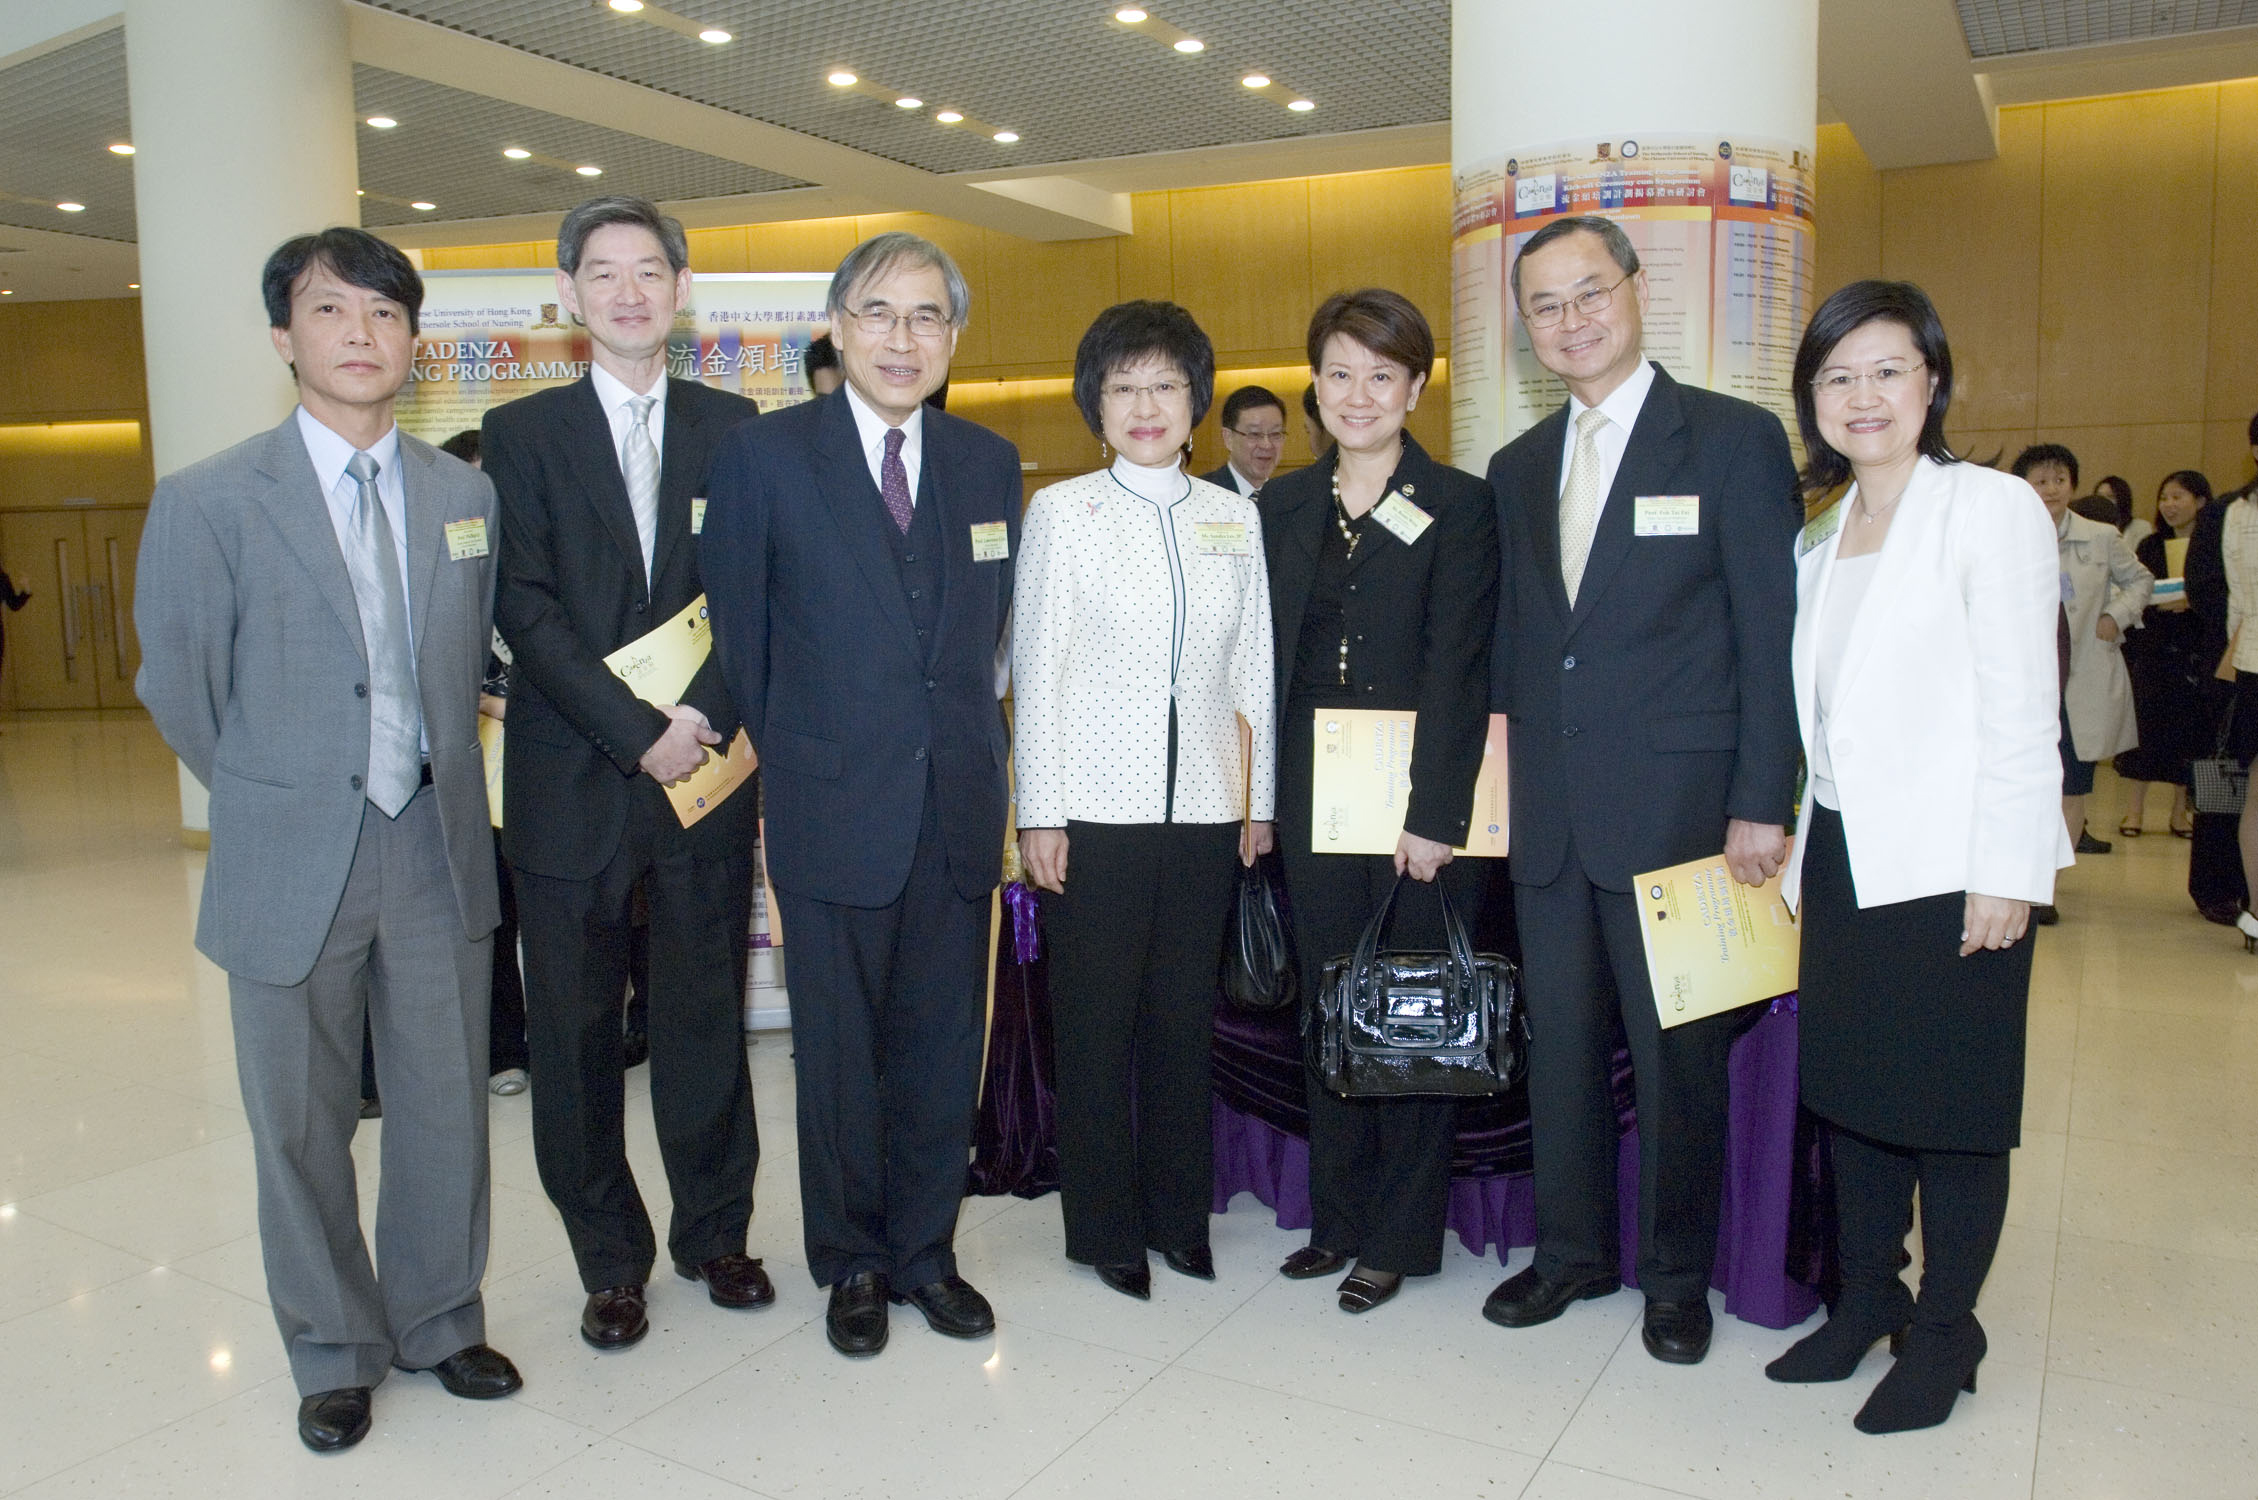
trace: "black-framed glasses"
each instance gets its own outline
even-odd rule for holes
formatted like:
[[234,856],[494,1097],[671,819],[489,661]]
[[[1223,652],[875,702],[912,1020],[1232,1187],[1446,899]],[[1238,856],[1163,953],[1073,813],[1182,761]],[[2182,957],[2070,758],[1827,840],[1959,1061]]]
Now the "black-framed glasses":
[[1590,289],[1569,299],[1540,301],[1523,309],[1524,320],[1531,326],[1542,328],[1559,324],[1571,306],[1586,317],[1593,317],[1606,310],[1611,304],[1613,293],[1637,273],[1631,271],[1609,286]]
[[1259,444],[1264,443],[1283,442],[1287,433],[1283,427],[1266,430],[1254,430],[1227,426],[1226,430],[1249,442]]

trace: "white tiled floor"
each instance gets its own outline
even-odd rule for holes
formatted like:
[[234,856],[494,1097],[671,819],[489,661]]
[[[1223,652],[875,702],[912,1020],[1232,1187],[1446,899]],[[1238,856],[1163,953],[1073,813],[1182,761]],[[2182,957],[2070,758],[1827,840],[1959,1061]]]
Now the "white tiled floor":
[[[958,1236],[965,1271],[999,1306],[996,1337],[960,1344],[902,1317],[883,1357],[851,1364],[828,1350],[799,1244],[788,1038],[766,1037],[751,1052],[765,1145],[753,1247],[777,1271],[778,1306],[728,1314],[670,1276],[653,1285],[652,1336],[631,1354],[598,1356],[577,1340],[578,1280],[533,1168],[527,1099],[493,1100],[494,1222],[488,1285],[489,1332],[528,1377],[516,1399],[471,1406],[410,1375],[380,1389],[374,1435],[349,1455],[317,1460],[294,1440],[295,1397],[263,1298],[248,1138],[236,1096],[223,981],[188,938],[202,859],[179,848],[173,763],[139,716],[0,719],[0,1495],[727,1497],[1477,1496],[1508,1500],[1664,1500],[1668,1497],[2254,1497],[2258,1488],[2258,959],[2194,915],[2181,891],[2188,845],[2157,832],[2085,863],[2064,881],[2065,924],[2039,938],[2025,1128],[2008,1231],[1982,1309],[1993,1339],[1980,1390],[1936,1431],[1870,1440],[1848,1424],[1887,1356],[1842,1386],[1774,1387],[1760,1368],[1796,1336],[1722,1319],[1710,1360],[1693,1370],[1656,1364],[1639,1348],[1635,1293],[1578,1306],[1552,1326],[1510,1334],[1477,1317],[1500,1268],[1450,1245],[1443,1273],[1363,1320],[1332,1310],[1329,1284],[1284,1283],[1271,1268],[1296,1242],[1247,1198],[1213,1226],[1221,1279],[1208,1286],[1157,1272],[1154,1302],[1131,1304],[1062,1259],[1056,1201],[970,1200]],[[630,1095],[631,1154],[655,1213],[666,1212],[646,1097]],[[372,1185],[378,1126],[365,1126],[355,1150]]]

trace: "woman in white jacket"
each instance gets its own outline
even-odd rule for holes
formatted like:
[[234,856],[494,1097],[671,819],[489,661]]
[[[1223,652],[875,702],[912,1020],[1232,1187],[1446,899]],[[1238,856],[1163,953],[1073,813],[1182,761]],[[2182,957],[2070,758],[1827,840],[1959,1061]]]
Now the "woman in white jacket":
[[[1973,1310],[2004,1223],[2010,1150],[2019,1143],[2032,905],[2046,902],[2071,850],[2059,810],[2057,609],[2060,591],[2052,525],[2028,483],[1954,458],[1943,439],[1953,380],[1950,351],[1931,302],[1912,284],[1867,280],[1840,290],[1819,309],[1799,348],[1794,375],[1809,494],[1852,488],[1806,527],[1800,542],[1793,670],[1810,779],[1782,891],[1804,925],[1800,1001],[1802,1102],[1831,1126],[1844,1287],[1830,1320],[1766,1368],[1775,1381],[1846,1380],[1880,1339],[1903,1352],[1855,1418],[1861,1431],[1889,1433],[1943,1422],[1986,1350]],[[1918,1302],[1897,1276],[1918,1184],[1925,1258]]]
[[[1210,1073],[1212,1014],[1234,855],[1249,863],[1272,844],[1274,763],[1272,634],[1260,518],[1250,499],[1184,473],[1181,452],[1213,396],[1213,347],[1188,313],[1170,302],[1134,301],[1101,312],[1077,349],[1074,395],[1089,425],[1118,455],[1111,467],[1045,488],[1029,501],[1017,560],[1012,649],[1017,816],[1024,867],[1042,896],[1054,1023],[1059,1160],[1067,1255],[1128,1296],[1150,1297],[1149,1249],[1183,1275],[1214,1278],[1207,1226],[1212,1196]],[[1242,755],[1241,716],[1251,728],[1251,766]]]

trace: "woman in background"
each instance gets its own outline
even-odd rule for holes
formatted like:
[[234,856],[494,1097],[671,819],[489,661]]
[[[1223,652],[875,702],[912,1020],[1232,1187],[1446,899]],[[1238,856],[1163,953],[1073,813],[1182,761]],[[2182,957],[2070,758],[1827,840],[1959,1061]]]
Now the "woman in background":
[[2114,767],[2125,788],[2118,833],[2127,839],[2141,836],[2148,783],[2161,781],[2176,788],[2168,824],[2174,834],[2187,839],[2194,833],[2187,785],[2191,760],[2212,753],[2216,729],[2214,673],[2226,643],[2225,608],[2219,526],[2201,524],[2211,510],[2212,488],[2202,473],[2186,469],[2167,476],[2158,487],[2156,526],[2135,547],[2136,558],[2157,580],[2182,579],[2183,587],[2149,603],[2139,627],[2126,636],[2123,652],[2133,689],[2140,744],[2116,756]]

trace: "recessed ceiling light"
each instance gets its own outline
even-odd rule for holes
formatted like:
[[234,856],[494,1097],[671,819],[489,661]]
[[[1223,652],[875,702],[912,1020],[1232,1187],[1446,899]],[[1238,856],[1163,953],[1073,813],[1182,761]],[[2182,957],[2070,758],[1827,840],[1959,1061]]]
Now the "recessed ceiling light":
[[710,44],[717,45],[725,44],[733,40],[732,33],[719,28],[705,28],[698,33],[699,39]]
[[56,203],[56,208],[60,211],[68,213],[77,213],[85,211],[85,204],[69,201]]
[[897,108],[913,111],[922,108],[924,101],[914,96],[901,96],[894,101]]
[[108,149],[111,153],[122,156],[130,156],[135,154],[135,149],[131,144],[122,142],[110,145]]
[[993,138],[997,143],[1010,144],[1018,142],[1020,137],[1015,131],[1003,130],[995,133]]
[[1291,110],[1297,112],[1310,112],[1316,108],[1315,102],[1307,99],[1297,99],[1290,102],[1287,107]]
[[411,203],[410,207],[418,211],[432,211],[437,207],[434,203],[427,201],[416,201]]
[[602,175],[603,168],[592,165],[582,165],[575,168],[578,175],[592,178]]
[[7,296],[14,295],[13,289],[9,288],[0,288],[0,296]]
[[1148,13],[1142,9],[1134,7],[1125,7],[1115,12],[1115,20],[1127,25],[1137,25],[1148,19]]
[[365,190],[363,189],[356,188],[356,196],[365,196]]
[[383,130],[394,128],[399,124],[395,118],[383,115],[374,115],[367,118],[365,123],[371,128]]
[[519,147],[508,147],[503,149],[502,154],[507,158],[513,160],[522,160],[529,159],[532,154],[528,149]]
[[1272,80],[1265,75],[1258,73],[1252,73],[1241,79],[1244,87],[1257,90],[1269,87]]
[[1189,37],[1184,37],[1174,43],[1174,49],[1181,53],[1190,54],[1198,53],[1204,50],[1204,43],[1197,38]]
[[643,0],[609,0],[610,8],[618,12],[630,14],[641,11],[644,7]]
[[945,124],[953,124],[961,122],[964,118],[961,112],[951,109],[944,109],[936,113],[936,120]]
[[834,86],[844,88],[853,86],[859,81],[858,76],[850,71],[840,70],[832,72],[828,76],[827,81]]
[[140,290],[140,283],[136,282],[128,283],[128,290]]

